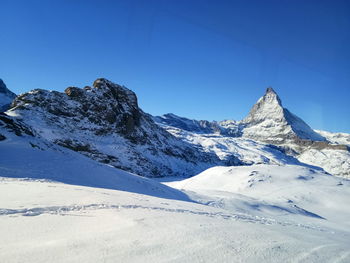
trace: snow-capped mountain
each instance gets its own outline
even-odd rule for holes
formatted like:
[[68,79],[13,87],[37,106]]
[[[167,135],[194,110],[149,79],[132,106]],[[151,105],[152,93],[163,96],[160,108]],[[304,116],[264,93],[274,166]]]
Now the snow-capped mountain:
[[314,131],[301,119],[282,106],[281,100],[275,91],[270,86],[266,91],[265,95],[259,99],[255,105],[254,105],[246,118],[240,122],[244,125],[243,132],[243,137],[245,137],[276,144],[282,144],[299,139],[303,140],[322,141],[327,141],[324,137]]
[[230,120],[223,121],[219,122],[214,121],[200,120],[189,119],[184,117],[181,117],[171,113],[169,113],[161,116],[157,116],[153,117],[155,122],[163,125],[168,126],[176,127],[183,130],[200,134],[216,134],[234,137],[237,137],[241,135],[240,126],[236,121]]
[[64,93],[38,89],[22,94],[15,99],[10,110],[6,114],[30,127],[36,134],[46,140],[78,152],[104,163],[148,177],[161,176],[193,175],[211,166],[222,163],[215,155],[204,151],[178,139],[154,123],[151,117],[138,107],[137,98],[134,92],[122,86],[113,83],[105,79],[97,79],[92,86],[83,88],[71,87],[67,88]]
[[[315,131],[302,120],[287,109],[283,108],[281,100],[275,91],[270,87],[268,87],[264,96],[260,98],[252,108],[247,117],[241,121],[237,121],[229,120],[217,122],[211,122],[191,120],[171,114],[168,114],[153,118],[157,123],[179,138],[185,141],[204,148],[206,151],[215,153],[218,157],[222,159],[235,157],[239,161],[244,164],[266,163],[269,164],[294,164],[298,161],[307,164],[320,167],[331,174],[344,177],[350,177],[350,154],[347,139],[349,139],[347,134],[335,134]],[[204,129],[201,123],[210,123],[206,126],[215,125],[216,129]]]
[[[348,170],[345,165],[349,160],[348,151],[329,148],[319,149],[304,146],[305,150],[294,157],[287,155],[283,148],[241,136],[225,133],[225,129],[244,129],[244,125],[234,121],[217,122],[221,129],[204,131],[202,126],[176,116],[177,123],[186,122],[182,129],[168,125],[165,121],[158,125],[138,107],[136,95],[132,91],[104,79],[98,79],[93,86],[82,89],[74,87],[67,88],[65,93],[35,90],[17,97],[8,111],[0,114],[0,248],[0,258],[5,262],[60,262],[133,262],[156,262],[289,262],[291,258],[298,262],[349,262],[349,212],[347,202],[350,195],[350,180],[328,175],[322,169],[301,163],[299,159],[330,170],[339,175]],[[192,175],[197,170],[204,171],[190,178],[144,178],[115,167],[138,172],[144,176],[167,175]],[[328,141],[316,141],[328,145]],[[161,172],[153,174],[153,168]],[[324,134],[328,139],[334,135]]]
[[350,154],[348,145],[336,143],[310,128],[304,121],[283,107],[280,98],[272,88],[268,88],[264,96],[258,100],[251,110],[248,116],[241,122],[243,126],[242,131],[242,136],[256,140],[281,146],[292,155],[296,157],[300,161],[312,165],[321,167],[326,171],[334,175],[345,177],[350,177]]
[[346,177],[350,177],[350,157],[349,146],[338,142],[346,141],[346,135],[333,135],[323,132],[323,136],[313,130],[302,120],[283,107],[280,98],[272,88],[268,88],[264,96],[254,105],[246,118],[241,121],[228,120],[217,122],[191,120],[171,114],[155,117],[145,113],[138,106],[136,94],[127,88],[103,79],[97,79],[92,85],[84,88],[70,87],[63,93],[38,89],[19,95],[12,103],[11,108],[1,117],[5,126],[12,125],[13,131],[19,131],[18,126],[49,142],[71,149],[101,162],[148,177],[167,176],[191,176],[213,166],[220,165],[282,164],[300,164],[317,166],[334,175]]
[[3,112],[9,109],[12,102],[16,96],[16,94],[15,94],[8,89],[2,79],[0,79],[0,112]]
[[281,165],[288,164],[301,164],[298,160],[292,156],[287,155],[282,148],[269,144],[258,142],[247,138],[226,136],[219,134],[207,134],[191,132],[174,127],[160,124],[169,132],[178,138],[195,146],[203,148],[206,152],[210,152],[218,156],[224,163],[231,163],[231,165],[241,165],[264,164],[277,164]]
[[170,113],[159,116],[155,116],[154,119],[157,123],[161,123],[167,125],[180,128],[180,129],[193,132],[206,134],[207,133],[219,133],[219,135],[221,131],[221,127],[214,122],[210,122],[205,120],[193,120],[178,116],[174,114]]
[[344,133],[336,133],[324,131],[318,130],[314,130],[318,133],[324,137],[330,142],[333,144],[335,144],[346,145],[350,147],[350,134]]
[[[98,162],[71,150],[47,141],[20,121],[0,113],[0,132],[4,138],[0,142],[0,219],[1,223],[0,258],[5,262],[63,262],[115,262],[116,258],[121,262],[141,262],[145,261],[166,262],[288,262],[291,257],[297,262],[332,262],[348,262],[350,258],[349,251],[349,212],[347,201],[350,195],[350,180],[338,178],[308,167],[295,165],[262,165],[213,167],[189,179],[171,181],[171,178],[162,178],[166,181],[162,184],[156,180],[141,177]],[[254,141],[244,138],[236,138],[246,143]]]

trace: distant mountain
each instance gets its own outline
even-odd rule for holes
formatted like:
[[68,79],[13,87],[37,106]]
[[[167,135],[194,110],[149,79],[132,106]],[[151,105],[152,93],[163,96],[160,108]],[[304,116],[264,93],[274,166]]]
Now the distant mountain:
[[9,109],[10,107],[10,105],[16,96],[16,94],[10,91],[6,86],[2,79],[0,79],[0,112],[3,112]]
[[198,133],[203,134],[218,134],[230,136],[235,137],[239,137],[240,133],[237,123],[234,121],[224,121],[220,122],[203,120],[195,120],[182,117],[176,115],[171,113],[167,113],[166,115],[152,117],[156,123],[168,126],[176,127],[186,131]]
[[167,176],[185,176],[193,175],[211,166],[224,163],[215,155],[205,152],[199,148],[178,139],[154,123],[151,117],[139,108],[135,93],[125,87],[104,79],[97,79],[91,87],[87,86],[83,89],[75,87],[68,87],[64,93],[39,89],[22,94],[16,98],[7,114],[16,120],[20,120],[38,135],[51,142],[81,153],[91,158],[110,165],[148,177]]
[[[100,77],[90,86],[84,88],[68,87],[64,93],[39,89],[33,90],[16,97],[11,104],[11,108],[0,115],[0,141],[7,140],[4,130],[12,132],[18,136],[25,134],[41,140],[43,145],[59,145],[80,153],[102,163],[147,177],[172,176],[191,176],[213,166],[264,164],[295,164],[322,168],[331,174],[344,177],[350,177],[350,168],[349,135],[314,131],[302,120],[283,107],[280,99],[272,88],[268,88],[264,96],[254,105],[246,118],[241,121],[228,120],[217,122],[191,120],[171,114],[154,117],[142,111],[138,105],[136,94],[125,87]],[[2,85],[3,94],[12,94]]]
[[279,164],[292,164],[296,162],[295,158],[304,163],[322,168],[328,172],[338,176],[350,177],[350,154],[349,150],[350,134],[334,134],[326,132],[319,132],[315,131],[301,119],[282,106],[281,100],[275,91],[270,86],[263,95],[251,109],[247,117],[241,121],[228,120],[224,121],[216,122],[201,121],[191,120],[171,114],[155,117],[154,120],[160,125],[179,138],[214,153],[222,159],[228,158],[233,155],[244,164],[266,163]]
[[169,113],[161,116],[154,117],[155,122],[160,124],[174,127],[191,132],[203,134],[218,134],[233,137],[244,137],[268,143],[280,145],[298,141],[303,140],[327,142],[327,139],[312,129],[301,119],[292,113],[287,109],[283,108],[281,100],[275,91],[270,87],[268,87],[264,96],[260,98],[252,108],[247,117],[241,121],[227,120],[218,122],[214,121],[199,120],[192,120]]
[[316,141],[327,141],[324,137],[314,131],[301,119],[282,106],[281,100],[275,91],[270,86],[266,91],[265,95],[259,99],[255,105],[254,105],[246,118],[242,122],[244,125],[243,136],[271,143],[276,143],[280,144],[291,140],[300,139]]
[[350,134],[346,133],[336,133],[324,131],[318,130],[314,130],[330,142],[334,144],[346,145],[350,147]]

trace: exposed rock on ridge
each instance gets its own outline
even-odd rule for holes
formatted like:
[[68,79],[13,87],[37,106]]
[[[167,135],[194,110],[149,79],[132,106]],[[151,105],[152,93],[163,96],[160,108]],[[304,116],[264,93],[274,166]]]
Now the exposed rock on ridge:
[[145,176],[164,176],[193,175],[215,164],[223,164],[214,154],[206,153],[199,148],[195,148],[191,145],[178,139],[154,123],[151,117],[139,108],[135,93],[125,87],[102,78],[96,80],[91,87],[80,88],[72,87],[67,88],[64,93],[37,89],[21,95],[16,98],[8,114],[20,119],[44,138],[52,142],[79,152],[99,161]]

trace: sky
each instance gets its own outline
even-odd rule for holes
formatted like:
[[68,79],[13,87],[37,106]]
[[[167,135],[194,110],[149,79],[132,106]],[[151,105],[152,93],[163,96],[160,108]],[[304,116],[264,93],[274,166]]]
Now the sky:
[[11,90],[18,94],[37,88],[62,91],[69,86],[83,87],[92,84],[95,79],[103,77],[129,88],[137,94],[140,107],[146,112],[156,115],[171,113],[190,118],[212,120],[234,119],[239,120],[245,117],[253,105],[264,93],[267,86],[272,86],[281,98],[284,106],[307,122],[312,128],[338,132],[350,132],[350,1],[330,0],[274,0],[254,1],[184,0],[113,0],[0,0],[0,76]]

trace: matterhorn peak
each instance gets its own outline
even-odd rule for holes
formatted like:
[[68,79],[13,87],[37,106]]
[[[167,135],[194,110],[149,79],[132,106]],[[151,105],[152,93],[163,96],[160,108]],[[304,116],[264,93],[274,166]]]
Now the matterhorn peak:
[[270,85],[269,88],[268,86],[264,95],[258,102],[259,103],[261,101],[265,103],[270,103],[268,104],[274,103],[272,104],[277,104],[282,107],[282,103],[281,100],[278,95],[275,91]]
[[277,94],[273,88],[271,87],[273,86],[268,86],[266,90],[265,94],[270,93],[272,93]]
[[272,87],[268,87],[265,94],[257,102],[252,108],[248,115],[242,122],[245,126],[243,131],[243,135],[261,141],[277,143],[282,143],[289,140],[304,139],[318,141],[324,141],[325,139],[314,131],[302,120],[284,108],[283,108],[281,100]]
[[282,103],[279,97],[272,87],[268,87],[264,96],[260,98],[257,102],[252,108],[249,114],[243,121],[245,123],[259,123],[267,119],[271,118],[280,120],[283,119],[283,110]]

